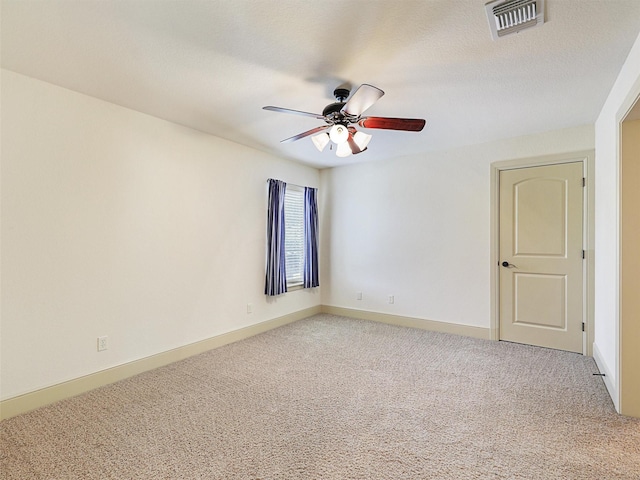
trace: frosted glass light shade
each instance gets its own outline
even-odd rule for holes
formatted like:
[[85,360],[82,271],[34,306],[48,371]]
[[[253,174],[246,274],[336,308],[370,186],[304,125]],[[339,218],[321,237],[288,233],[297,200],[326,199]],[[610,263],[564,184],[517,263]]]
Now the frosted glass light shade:
[[339,145],[347,141],[349,134],[348,128],[344,125],[336,124],[330,129],[329,136],[332,142]]
[[360,131],[357,131],[353,136],[353,138],[356,144],[357,144],[361,151],[365,150],[372,137],[373,136]]
[[352,151],[350,146],[348,142],[344,142],[340,144],[339,144],[336,149],[336,156],[341,157],[346,157],[352,154]]
[[319,151],[322,152],[330,140],[329,134],[325,133],[320,133],[320,134],[312,136],[311,138],[314,144]]

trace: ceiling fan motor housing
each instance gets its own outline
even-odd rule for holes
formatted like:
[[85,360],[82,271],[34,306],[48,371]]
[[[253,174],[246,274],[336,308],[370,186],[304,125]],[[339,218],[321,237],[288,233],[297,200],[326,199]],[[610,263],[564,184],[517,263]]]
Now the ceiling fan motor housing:
[[341,111],[345,104],[345,102],[339,102],[335,102],[328,105],[323,109],[322,115],[328,120],[335,122],[342,120],[344,116]]

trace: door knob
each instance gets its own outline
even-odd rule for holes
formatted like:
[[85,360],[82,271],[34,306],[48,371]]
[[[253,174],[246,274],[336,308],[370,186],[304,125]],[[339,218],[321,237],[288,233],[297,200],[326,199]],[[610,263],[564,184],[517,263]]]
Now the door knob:
[[510,266],[509,262],[505,261],[503,261],[502,264],[503,267],[508,267]]

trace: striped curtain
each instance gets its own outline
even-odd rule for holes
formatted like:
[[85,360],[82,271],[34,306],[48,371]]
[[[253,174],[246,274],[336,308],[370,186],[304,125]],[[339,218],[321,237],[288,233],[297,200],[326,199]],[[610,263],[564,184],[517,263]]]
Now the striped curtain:
[[309,187],[305,187],[304,192],[304,238],[305,246],[303,288],[310,288],[319,286],[318,257],[318,222],[317,199],[317,189]]
[[285,261],[285,228],[284,205],[286,187],[286,183],[279,180],[269,179],[268,211],[267,240],[267,258],[265,288],[265,294],[269,296],[275,296],[287,292],[286,272]]

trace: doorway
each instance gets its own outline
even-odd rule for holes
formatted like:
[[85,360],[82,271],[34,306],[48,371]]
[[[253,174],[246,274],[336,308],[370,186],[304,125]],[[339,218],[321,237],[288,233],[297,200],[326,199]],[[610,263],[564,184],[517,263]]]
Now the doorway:
[[571,154],[541,157],[492,163],[492,225],[491,229],[492,243],[492,311],[491,338],[564,350],[590,355],[593,335],[593,191],[589,174],[593,167],[593,152],[579,152]]

